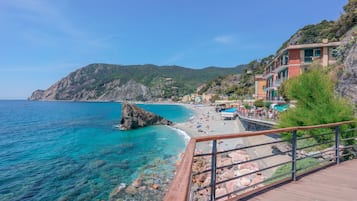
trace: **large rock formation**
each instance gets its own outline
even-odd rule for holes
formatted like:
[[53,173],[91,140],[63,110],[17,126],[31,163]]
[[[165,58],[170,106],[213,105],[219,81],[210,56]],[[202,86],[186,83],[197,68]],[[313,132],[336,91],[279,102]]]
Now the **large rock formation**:
[[339,48],[342,53],[341,57],[342,56],[341,60],[342,60],[344,64],[344,68],[342,72],[339,77],[337,88],[337,90],[343,97],[347,97],[348,98],[356,105],[357,105],[357,31],[353,30],[352,30],[347,33],[345,38],[343,42],[344,44]]
[[125,103],[123,103],[122,108],[122,119],[121,119],[119,128],[123,130],[127,130],[134,129],[151,125],[170,125],[173,123],[172,122],[160,116],[150,112],[146,111],[143,109],[133,104]]

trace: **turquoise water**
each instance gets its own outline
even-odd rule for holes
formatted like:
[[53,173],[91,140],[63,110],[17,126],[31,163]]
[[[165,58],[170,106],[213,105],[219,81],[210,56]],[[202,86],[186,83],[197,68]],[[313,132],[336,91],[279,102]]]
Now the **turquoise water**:
[[[120,120],[121,103],[92,103],[56,102],[4,101],[0,101],[0,200],[108,200],[110,194],[114,188],[122,183],[128,185],[139,176],[146,175],[153,175],[161,180],[153,183],[163,182],[166,178],[166,184],[173,175],[174,165],[178,154],[184,149],[185,143],[184,137],[170,127],[164,126],[154,126],[132,131],[120,131],[114,127]],[[192,116],[192,112],[181,106],[173,105],[139,105],[146,109],[161,115],[175,122],[182,122]],[[122,192],[116,196],[126,198],[126,194]],[[145,198],[132,196],[132,200],[140,200]],[[162,196],[164,192],[160,192],[156,196]]]

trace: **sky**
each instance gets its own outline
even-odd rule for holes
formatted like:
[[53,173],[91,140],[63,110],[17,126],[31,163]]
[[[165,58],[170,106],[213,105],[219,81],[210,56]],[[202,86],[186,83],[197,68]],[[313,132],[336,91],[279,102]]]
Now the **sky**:
[[92,63],[104,63],[128,65],[138,64],[175,65],[193,68],[202,68],[210,66],[232,67],[274,54],[281,44],[299,29],[306,25],[318,23],[324,20],[336,20],[343,11],[343,6],[349,0],[203,0],[0,0],[0,99],[27,99],[35,89],[46,89],[57,81],[79,68]]

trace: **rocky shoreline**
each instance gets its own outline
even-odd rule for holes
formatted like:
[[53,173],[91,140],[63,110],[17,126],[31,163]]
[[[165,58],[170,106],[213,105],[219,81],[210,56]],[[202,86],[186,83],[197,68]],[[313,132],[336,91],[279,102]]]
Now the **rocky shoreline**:
[[[157,159],[144,167],[139,175],[130,183],[120,183],[110,192],[109,200],[114,201],[139,200],[162,200],[165,195],[174,176],[176,168],[179,164],[183,156],[183,152],[178,155],[165,159]],[[220,114],[215,112],[213,106],[199,106],[183,104],[179,104],[193,111],[195,115],[189,121],[172,125],[173,129],[178,129],[182,131],[190,137],[206,135],[210,135],[235,132],[241,132],[242,128],[233,121],[224,121],[220,118]],[[235,140],[233,141],[226,141],[220,144],[222,147],[227,148],[235,146],[238,144],[244,144],[241,140]],[[210,149],[210,145],[205,143],[198,146],[197,151],[205,151]],[[207,125],[211,125],[210,129],[205,132],[200,132],[196,127],[197,123],[204,127],[203,129],[207,129]]]
[[[263,186],[263,184],[255,185],[262,182],[263,182],[265,178],[261,172],[257,172],[237,179],[226,182],[216,186],[216,197],[222,196],[230,192],[232,192],[251,186],[253,187],[247,189],[240,193],[251,190],[255,188]],[[217,170],[216,181],[218,182],[235,177],[247,174],[253,172],[259,171],[260,168],[257,162],[247,162],[242,164],[228,167],[221,169]],[[234,151],[226,154],[217,155],[217,167],[220,167],[229,165],[250,160],[250,156],[247,152],[242,150]],[[208,172],[193,177],[192,181],[193,185],[191,190],[194,191],[200,188],[210,185],[211,178],[211,174]],[[194,159],[193,169],[193,174],[206,170],[211,169],[211,158],[206,156],[207,157],[199,157]],[[195,193],[193,200],[198,201],[202,201],[209,200],[210,194],[210,187],[208,187]],[[236,194],[231,194],[233,195],[225,197],[220,200],[226,200]]]
[[121,183],[116,186],[112,191],[109,196],[108,201],[121,201],[144,200],[162,200],[164,197],[167,191],[174,174],[174,167],[170,168],[171,164],[171,160],[175,160],[176,156],[168,159],[163,160],[159,158],[156,159],[151,163],[142,168],[141,173],[129,184],[125,183]]

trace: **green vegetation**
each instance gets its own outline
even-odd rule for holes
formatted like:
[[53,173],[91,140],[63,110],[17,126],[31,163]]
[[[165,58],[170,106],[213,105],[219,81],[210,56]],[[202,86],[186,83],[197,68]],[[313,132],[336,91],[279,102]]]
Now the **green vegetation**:
[[283,49],[287,47],[288,44],[297,45],[299,44],[318,43],[322,42],[322,39],[327,39],[330,41],[337,41],[341,39],[347,31],[357,24],[357,0],[349,0],[347,4],[342,8],[344,8],[344,12],[337,21],[330,21],[324,20],[318,24],[312,25],[308,25],[297,31],[290,39],[283,43],[283,45],[279,48],[277,52],[279,52]]
[[[268,182],[271,183],[286,178],[291,177],[292,166],[291,163],[289,163],[279,167],[274,173],[272,176],[273,177],[278,177]],[[303,158],[305,159],[297,160],[296,164],[296,168],[298,171],[311,169],[316,167],[320,164],[318,160],[313,158]],[[283,176],[280,176],[281,175]]]
[[345,13],[341,15],[337,22],[336,23],[332,31],[335,31],[337,36],[341,36],[344,34],[354,26],[357,24],[357,0],[349,0],[347,4],[343,7]]
[[[297,101],[296,107],[288,110],[280,115],[280,120],[278,126],[280,128],[298,126],[303,126],[324,124],[351,120],[355,119],[353,105],[343,98],[335,96],[334,90],[335,84],[329,76],[327,72],[324,72],[320,66],[313,66],[312,68],[300,76],[290,79],[286,84],[286,93],[289,99]],[[318,136],[316,135],[320,133],[328,132],[331,130],[323,129],[317,129],[309,132],[309,135],[312,135],[316,141],[320,143],[332,138],[332,135]],[[288,140],[291,138],[291,134],[283,134],[283,138]],[[305,136],[306,132],[298,132],[298,136]]]
[[253,107],[252,106],[248,104],[244,104],[245,109],[249,110]]
[[264,107],[264,101],[260,99],[261,100],[257,100],[254,102],[254,106],[257,107]]
[[268,101],[264,103],[265,108],[268,109],[269,109],[272,103]]
[[219,77],[209,82],[199,90],[199,94],[206,93],[211,93],[231,97],[231,99],[239,99],[237,98],[243,99],[248,98],[253,96],[254,92],[255,75],[262,74],[264,73],[264,67],[274,58],[274,54],[264,58],[260,60],[252,60],[249,64],[240,66],[245,70],[239,75],[231,75]]
[[278,94],[283,97],[284,100],[288,102],[289,100],[289,98],[287,94],[286,95],[286,90],[287,80],[286,80],[282,82],[278,89]]
[[74,95],[78,91],[85,89],[89,91],[94,90],[97,92],[96,97],[98,97],[106,92],[106,84],[118,79],[121,85],[126,84],[129,80],[133,80],[151,88],[159,90],[161,93],[158,97],[167,98],[178,97],[195,92],[198,86],[213,79],[231,74],[234,74],[242,72],[244,66],[239,66],[232,68],[226,68],[210,67],[202,69],[193,69],[176,66],[137,65],[132,65],[128,66],[107,64],[92,64],[74,72],[69,75],[71,81],[76,87],[73,91]]

